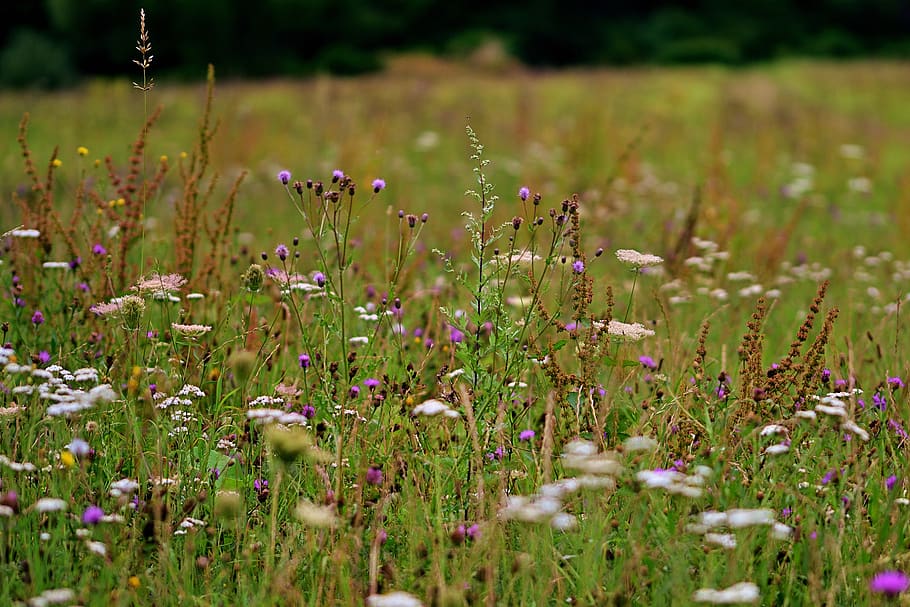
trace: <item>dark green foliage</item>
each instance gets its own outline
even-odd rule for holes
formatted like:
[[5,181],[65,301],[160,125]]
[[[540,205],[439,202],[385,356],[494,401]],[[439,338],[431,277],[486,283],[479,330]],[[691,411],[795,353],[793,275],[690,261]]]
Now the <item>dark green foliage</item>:
[[160,55],[159,72],[195,78],[212,62],[227,77],[259,77],[319,72],[356,73],[378,69],[382,53],[422,48],[463,57],[491,37],[500,39],[519,61],[536,66],[711,62],[733,64],[767,60],[789,55],[846,57],[907,54],[910,10],[899,0],[816,0],[809,2],[771,0],[743,5],[715,0],[652,0],[638,3],[531,0],[488,3],[472,0],[456,3],[440,3],[427,0],[340,0],[263,0],[253,3],[236,0],[147,0],[46,0],[41,6],[17,2],[0,21],[0,49],[7,60],[0,72],[0,84],[7,86],[62,84],[70,63],[79,74],[116,75],[131,73],[130,58],[122,52],[133,45],[140,3],[146,10],[155,51]]

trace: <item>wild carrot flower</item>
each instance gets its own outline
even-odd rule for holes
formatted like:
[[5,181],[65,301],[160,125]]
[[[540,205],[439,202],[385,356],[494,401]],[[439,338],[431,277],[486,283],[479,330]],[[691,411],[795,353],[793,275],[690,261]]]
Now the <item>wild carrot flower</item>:
[[910,579],[904,572],[893,570],[881,572],[875,575],[870,582],[870,589],[872,592],[884,594],[889,597],[895,597],[910,588]]
[[401,591],[395,591],[384,594],[373,594],[367,597],[366,602],[367,607],[422,607],[423,603],[418,598],[411,594]]
[[290,171],[282,170],[277,175],[278,180],[284,185],[288,185],[291,179],[291,175]]
[[382,179],[378,178],[373,180],[372,185],[371,183],[374,193],[378,193],[386,187],[386,182]]
[[34,505],[35,510],[41,513],[65,511],[67,508],[67,503],[65,500],[58,498],[41,498]]
[[655,255],[641,253],[635,250],[629,249],[619,249],[614,253],[619,261],[635,268],[640,268],[654,266],[663,263],[663,258]]
[[754,583],[748,582],[740,582],[722,590],[718,590],[710,588],[705,588],[697,590],[693,595],[692,601],[716,604],[749,603],[756,603],[760,598],[759,589]]
[[198,337],[212,330],[212,327],[207,325],[171,323],[171,327],[178,333],[186,337]]

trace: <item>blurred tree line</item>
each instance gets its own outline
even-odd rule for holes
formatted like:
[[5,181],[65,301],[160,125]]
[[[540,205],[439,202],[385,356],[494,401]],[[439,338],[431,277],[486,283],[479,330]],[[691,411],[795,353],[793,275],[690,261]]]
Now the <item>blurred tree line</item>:
[[789,56],[860,57],[910,55],[910,0],[761,0],[741,3],[728,0],[559,0],[440,1],[424,0],[50,0],[2,3],[0,26],[0,86],[65,86],[86,75],[135,75],[134,57],[140,5],[146,9],[157,75],[192,78],[202,77],[207,63],[214,63],[222,77],[257,77],[325,72],[351,74],[378,69],[383,52],[420,50],[454,56],[465,55],[485,40],[498,39],[515,58],[531,66],[661,64],[704,62],[739,64]]

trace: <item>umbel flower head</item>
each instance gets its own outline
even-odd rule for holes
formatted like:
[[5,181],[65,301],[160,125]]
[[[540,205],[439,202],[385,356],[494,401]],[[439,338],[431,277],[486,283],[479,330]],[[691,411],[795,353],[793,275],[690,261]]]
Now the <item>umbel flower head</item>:
[[663,258],[656,255],[641,253],[632,249],[618,249],[615,254],[618,260],[621,262],[636,268],[648,267],[658,265],[664,262]]

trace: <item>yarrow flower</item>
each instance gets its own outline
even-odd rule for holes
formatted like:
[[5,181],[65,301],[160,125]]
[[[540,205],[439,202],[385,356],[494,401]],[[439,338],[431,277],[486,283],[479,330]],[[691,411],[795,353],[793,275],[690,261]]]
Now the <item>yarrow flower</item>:
[[889,597],[894,597],[910,588],[910,579],[904,572],[893,570],[881,572],[875,575],[870,582],[870,589],[872,592],[884,594]]
[[278,180],[284,185],[288,185],[291,179],[291,175],[290,171],[282,170],[277,175]]
[[386,182],[382,179],[378,178],[373,180],[372,185],[371,183],[374,193],[378,193],[386,187]]

